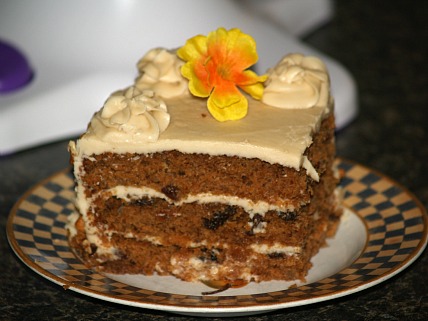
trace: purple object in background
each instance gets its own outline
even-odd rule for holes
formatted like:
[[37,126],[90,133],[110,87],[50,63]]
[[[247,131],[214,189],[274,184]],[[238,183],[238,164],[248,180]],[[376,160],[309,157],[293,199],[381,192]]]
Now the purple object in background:
[[24,55],[16,48],[7,43],[0,41],[0,94],[10,92],[20,88],[24,86],[29,83],[31,79],[33,74],[28,62]]

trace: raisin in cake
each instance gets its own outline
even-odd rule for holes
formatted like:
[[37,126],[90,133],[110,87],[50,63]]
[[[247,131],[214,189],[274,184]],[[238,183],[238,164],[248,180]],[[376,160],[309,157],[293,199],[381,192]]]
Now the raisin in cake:
[[[287,280],[304,279],[311,265],[310,260],[335,232],[341,212],[336,195],[337,176],[334,167],[335,150],[333,100],[330,94],[329,77],[324,63],[317,58],[294,54],[287,55],[263,77],[247,71],[249,58],[257,60],[254,40],[236,29],[228,31],[221,28],[206,37],[200,36],[191,39],[176,52],[160,48],[151,50],[138,63],[139,75],[132,86],[113,93],[92,119],[86,132],[76,141],[69,144],[76,184],[76,206],[78,213],[70,224],[70,242],[75,251],[89,266],[105,272],[118,273],[173,275],[183,280],[233,285],[272,280]],[[236,58],[241,56],[246,62],[235,67]],[[234,59],[221,58],[228,49]],[[222,43],[228,43],[226,51],[221,49]]]

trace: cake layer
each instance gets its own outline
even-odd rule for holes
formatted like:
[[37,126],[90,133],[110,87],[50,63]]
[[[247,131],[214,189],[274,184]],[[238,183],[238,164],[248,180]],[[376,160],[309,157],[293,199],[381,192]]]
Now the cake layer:
[[[194,155],[190,158],[185,154],[175,151],[145,155],[129,154],[116,154],[106,153],[83,159],[83,168],[86,174],[83,178],[83,184],[87,196],[111,189],[119,193],[123,186],[127,186],[128,190],[123,190],[122,193],[139,193],[131,187],[145,187],[139,192],[146,194],[141,196],[155,197],[159,195],[167,200],[173,205],[203,195],[208,202],[216,196],[227,201],[239,200],[246,201],[256,208],[256,202],[266,202],[266,208],[270,205],[283,211],[295,210],[309,201],[309,191],[314,183],[304,172],[300,172],[278,165],[271,165],[257,159],[249,159],[244,161],[237,157],[213,156],[200,154]],[[108,173],[115,173],[115,175],[105,175]],[[203,203],[204,198],[197,199]]]
[[[80,255],[93,266],[105,272],[120,273],[134,273],[151,275],[155,273],[162,275],[173,274],[184,280],[190,281],[211,280],[243,280],[247,282],[280,279],[284,280],[303,279],[310,265],[310,259],[324,244],[326,237],[333,234],[338,223],[339,213],[335,207],[336,201],[333,196],[324,201],[319,196],[325,192],[317,191],[310,205],[304,207],[297,213],[288,213],[268,212],[264,217],[256,216],[251,220],[242,209],[213,203],[208,205],[192,204],[177,207],[167,205],[165,201],[157,199],[141,199],[128,202],[113,197],[96,201],[93,206],[94,223],[98,228],[101,243],[99,247],[82,240],[87,238],[82,229],[75,239]],[[102,217],[95,213],[103,213]]]
[[[153,206],[156,201],[144,204],[143,200],[125,203],[116,199],[104,200],[105,206],[93,208],[98,212],[102,211],[103,215],[95,219],[103,242],[99,251],[97,245],[88,243],[82,229],[74,241],[79,255],[88,263],[102,271],[116,273],[134,273],[151,275],[155,273],[162,275],[173,274],[186,281],[215,280],[243,280],[247,282],[278,279],[286,280],[303,279],[310,265],[310,259],[324,244],[325,238],[333,233],[338,222],[338,214],[335,210],[333,200],[326,205],[314,201],[315,213],[300,212],[297,217],[291,214],[282,216],[277,213],[267,213],[265,217],[248,220],[248,216],[242,210],[229,208],[218,204],[211,204],[209,208],[210,212],[196,211],[202,206],[194,206],[173,208]],[[259,231],[254,231],[260,225],[264,227]],[[102,248],[107,245],[107,251]]]
[[[317,182],[307,176],[304,170],[297,171],[291,168],[276,164],[272,165],[259,159],[245,159],[237,157],[215,156],[204,154],[184,154],[177,151],[168,151],[161,153],[140,154],[132,153],[118,154],[108,153],[89,155],[82,158],[80,164],[83,175],[77,174],[82,181],[78,185],[77,203],[83,212],[88,208],[88,198],[101,191],[116,189],[120,187],[127,186],[130,195],[137,193],[133,187],[146,188],[139,197],[163,197],[171,203],[175,204],[185,201],[192,202],[197,197],[202,195],[206,197],[207,201],[217,201],[221,198],[226,202],[245,207],[248,212],[262,214],[268,210],[292,211],[309,202],[312,188]],[[334,119],[332,114],[323,121],[318,133],[314,137],[313,144],[307,149],[306,156],[315,167],[316,171],[322,176],[332,165],[335,151],[333,133]],[[203,198],[198,199],[203,202]]]

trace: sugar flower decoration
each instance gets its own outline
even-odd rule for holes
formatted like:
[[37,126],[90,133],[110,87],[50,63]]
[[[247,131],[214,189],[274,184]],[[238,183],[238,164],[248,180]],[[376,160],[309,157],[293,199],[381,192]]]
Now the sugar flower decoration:
[[181,69],[182,75],[189,80],[189,89],[192,94],[198,97],[208,97],[207,106],[213,117],[219,121],[237,120],[246,116],[248,108],[248,101],[240,89],[256,99],[261,99],[264,88],[263,84],[267,76],[259,76],[248,68],[257,62],[258,58],[255,40],[250,36],[235,28],[228,31],[222,27],[205,36],[199,35],[188,40],[185,45],[177,50],[177,55],[186,62]]

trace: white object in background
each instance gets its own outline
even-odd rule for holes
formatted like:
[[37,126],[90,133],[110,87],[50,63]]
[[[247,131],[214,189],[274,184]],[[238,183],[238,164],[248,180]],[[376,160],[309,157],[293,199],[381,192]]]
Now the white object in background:
[[[0,0],[0,40],[13,44],[27,56],[35,73],[31,83],[23,89],[0,96],[0,155],[45,143],[77,135],[84,131],[93,113],[102,106],[104,101],[112,91],[129,86],[136,75],[136,62],[149,49],[160,46],[172,48],[183,45],[187,39],[197,34],[206,34],[222,25],[226,28],[237,27],[256,38],[260,60],[257,65],[258,71],[262,72],[276,64],[285,53],[296,52],[318,56],[325,61],[330,72],[333,92],[336,102],[336,120],[339,128],[349,122],[356,113],[356,90],[352,77],[339,63],[304,44],[260,15],[255,15],[250,9],[244,9],[241,2],[222,0],[209,1],[187,0],[178,1],[174,0],[143,1],[137,0],[78,0],[68,1],[46,0]],[[305,12],[296,11],[295,15],[305,20]],[[313,10],[320,9],[314,6]]]
[[263,1],[257,0],[235,0],[242,6],[244,6],[251,10],[252,14],[260,15],[265,20],[282,28],[289,34],[296,37],[301,37],[318,28],[330,20],[334,14],[334,7],[331,0],[267,0]]

